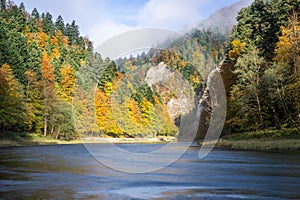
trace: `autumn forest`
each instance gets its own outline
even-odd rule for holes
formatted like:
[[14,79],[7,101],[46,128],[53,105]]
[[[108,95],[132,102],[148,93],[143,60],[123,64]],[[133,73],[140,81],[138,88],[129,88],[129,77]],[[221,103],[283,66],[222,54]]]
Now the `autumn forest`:
[[30,12],[25,9],[24,4],[16,5],[9,1],[1,0],[0,23],[0,136],[11,132],[23,134],[33,133],[58,139],[72,140],[84,135],[122,137],[142,137],[175,136],[179,135],[180,118],[185,117],[181,115],[171,116],[168,107],[170,101],[176,94],[168,89],[176,78],[160,83],[149,85],[145,80],[148,71],[163,62],[171,73],[176,72],[186,86],[183,91],[178,92],[194,98],[193,107],[198,103],[205,89],[207,76],[216,66],[220,67],[227,95],[227,113],[225,126],[223,130],[224,135],[249,131],[274,130],[288,129],[295,133],[300,132],[300,0],[255,0],[252,5],[240,11],[237,18],[238,22],[229,35],[221,33],[217,29],[193,30],[178,40],[166,42],[166,49],[152,49],[139,55],[121,58],[115,61],[103,57],[94,51],[93,42],[80,35],[79,28],[75,21],[65,22],[60,15],[55,20],[50,13],[41,13],[36,9]]

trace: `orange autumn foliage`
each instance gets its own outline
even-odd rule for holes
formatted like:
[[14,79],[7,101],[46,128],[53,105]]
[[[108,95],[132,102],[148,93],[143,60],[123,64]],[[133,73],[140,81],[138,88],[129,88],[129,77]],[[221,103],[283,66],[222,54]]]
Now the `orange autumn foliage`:
[[73,68],[69,65],[65,65],[67,66],[62,67],[60,71],[61,75],[61,89],[64,95],[68,102],[71,102],[73,94],[74,86],[76,79],[75,74]]

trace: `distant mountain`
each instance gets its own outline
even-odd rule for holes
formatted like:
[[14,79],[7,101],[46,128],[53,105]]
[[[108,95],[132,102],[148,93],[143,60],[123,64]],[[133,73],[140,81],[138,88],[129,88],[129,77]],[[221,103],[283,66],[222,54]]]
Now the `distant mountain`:
[[250,5],[255,1],[253,0],[241,0],[229,6],[222,8],[215,12],[206,19],[200,22],[200,24],[196,27],[194,28],[199,29],[216,29],[222,33],[226,34],[230,33],[234,25],[237,23],[236,18],[238,14],[238,13],[241,9]]

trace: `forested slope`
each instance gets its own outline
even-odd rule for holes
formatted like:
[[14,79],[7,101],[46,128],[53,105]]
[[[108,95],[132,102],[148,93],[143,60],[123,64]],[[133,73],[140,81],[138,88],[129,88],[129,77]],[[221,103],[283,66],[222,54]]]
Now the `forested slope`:
[[237,18],[238,22],[231,34],[231,43],[225,64],[222,67],[225,73],[223,74],[224,80],[231,80],[226,82],[229,105],[227,120],[227,124],[229,129],[234,132],[247,131],[253,131],[269,129],[297,128],[299,132],[300,118],[300,79],[299,75],[300,65],[300,0],[273,0],[269,1],[261,0],[255,0],[252,5],[241,10]]
[[[229,36],[210,30],[194,30],[176,41],[166,41],[164,49],[152,49],[139,55],[120,59],[115,62],[94,52],[92,42],[87,38],[80,35],[78,26],[75,21],[66,24],[60,15],[55,21],[50,13],[39,13],[36,8],[29,14],[23,4],[18,5],[2,0],[0,14],[0,121],[1,135],[11,132],[30,132],[61,139],[72,139],[84,135],[110,135],[116,137],[155,137],[159,135],[177,135],[181,118],[189,118],[178,113],[170,118],[170,101],[177,96],[188,94],[194,98],[194,108],[203,93],[207,74],[225,58],[220,67],[226,90],[228,107],[226,124],[224,134],[258,130],[291,128],[299,131],[300,117],[300,80],[299,76],[300,56],[300,4],[299,0],[255,0],[252,5],[241,10],[237,18],[238,23]],[[157,68],[163,62],[166,66],[166,70],[177,73],[179,78],[153,84],[146,84],[147,70]],[[185,87],[177,93],[169,89],[178,83]],[[195,110],[191,109],[190,115],[195,114]]]
[[[30,14],[26,11],[23,2],[18,6],[9,1],[2,0],[1,4],[0,17],[0,79],[1,85],[0,102],[0,122],[1,134],[8,132],[30,132],[62,139],[72,139],[84,134],[121,136],[136,135],[141,134],[155,136],[159,134],[177,134],[177,127],[171,122],[165,106],[161,101],[158,94],[153,91],[146,85],[130,85],[131,77],[125,77],[122,73],[118,72],[116,64],[108,58],[104,59],[98,53],[94,53],[92,43],[88,38],[80,36],[79,28],[75,21],[66,24],[60,15],[55,21],[50,13],[39,13],[35,8]],[[112,95],[117,92],[117,88],[125,86],[118,83],[128,81],[125,89],[131,95],[127,97],[121,97],[117,103],[113,101]]]

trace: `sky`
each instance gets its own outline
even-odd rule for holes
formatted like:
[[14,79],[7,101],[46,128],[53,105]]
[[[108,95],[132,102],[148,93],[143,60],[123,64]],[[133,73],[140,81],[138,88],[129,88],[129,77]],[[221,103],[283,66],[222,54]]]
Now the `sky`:
[[36,7],[40,13],[45,12],[49,12],[53,15],[54,22],[60,14],[63,18],[65,23],[70,23],[74,19],[80,28],[80,32],[82,36],[87,36],[90,40],[94,42],[94,47],[96,47],[112,37],[121,33],[139,28],[150,27],[167,29],[175,31],[181,31],[183,27],[195,25],[202,19],[206,18],[215,11],[238,1],[239,0],[129,0],[53,0],[49,1],[43,0],[13,0],[14,3],[18,5],[23,2],[27,11],[30,12]]

